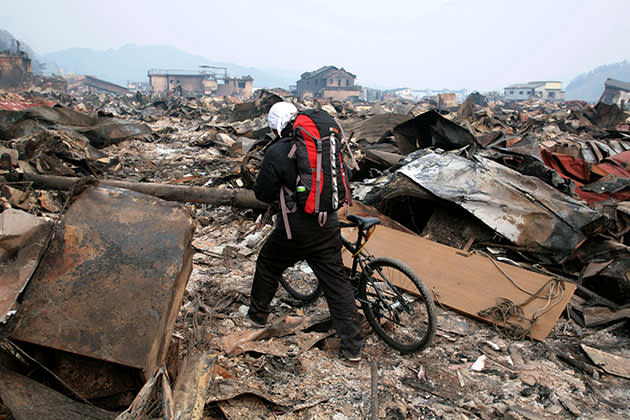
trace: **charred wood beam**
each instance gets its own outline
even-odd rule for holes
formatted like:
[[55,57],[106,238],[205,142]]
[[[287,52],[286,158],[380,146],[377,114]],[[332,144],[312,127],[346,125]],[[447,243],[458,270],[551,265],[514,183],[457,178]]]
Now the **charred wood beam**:
[[372,401],[371,408],[371,419],[374,420],[378,419],[378,368],[375,360],[371,358],[370,362],[371,374],[371,397]]
[[[267,204],[257,200],[252,190],[244,189],[228,189],[178,185],[146,182],[146,183],[111,180],[97,180],[100,184],[122,188],[158,197],[170,201],[190,202],[217,205],[229,205],[241,208],[266,209]],[[68,190],[82,178],[29,174],[25,173],[23,179],[41,187],[62,190]]]
[[592,376],[597,369],[591,365],[590,365],[583,361],[574,358],[568,355],[559,353],[556,354],[557,358],[563,361],[573,367],[576,368],[585,373]]

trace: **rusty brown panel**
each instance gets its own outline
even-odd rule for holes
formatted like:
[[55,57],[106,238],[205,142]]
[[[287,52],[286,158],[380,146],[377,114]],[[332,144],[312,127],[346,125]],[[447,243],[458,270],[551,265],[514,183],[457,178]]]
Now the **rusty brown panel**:
[[135,395],[142,386],[140,373],[138,369],[64,352],[54,351],[54,365],[51,369],[67,386],[86,399],[91,400],[98,398],[103,398],[130,392]]
[[116,418],[117,414],[86,404],[77,402],[29,378],[14,372],[0,368],[0,396],[9,409],[16,420],[46,419],[51,420],[82,420],[86,419],[101,420],[112,420]]
[[79,196],[68,210],[49,249],[24,294],[24,300],[18,311],[17,326],[12,336],[20,340],[142,369],[150,375],[165,353],[167,344],[192,266],[191,241],[195,223],[189,212],[180,205],[164,201],[148,195],[112,187],[89,188]]

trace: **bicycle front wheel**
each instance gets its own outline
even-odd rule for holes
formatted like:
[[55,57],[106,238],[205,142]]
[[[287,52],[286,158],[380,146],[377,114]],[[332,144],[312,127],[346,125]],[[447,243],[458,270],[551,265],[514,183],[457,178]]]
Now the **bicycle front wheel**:
[[369,323],[375,332],[390,346],[404,353],[416,352],[425,348],[431,343],[436,331],[436,322],[435,307],[431,294],[421,280],[412,269],[400,261],[390,258],[376,258],[365,267],[359,287],[359,298],[362,308]]
[[286,270],[280,279],[280,283],[290,295],[299,300],[305,302],[309,302],[319,297],[322,292],[316,277],[311,269],[305,261],[300,261]]

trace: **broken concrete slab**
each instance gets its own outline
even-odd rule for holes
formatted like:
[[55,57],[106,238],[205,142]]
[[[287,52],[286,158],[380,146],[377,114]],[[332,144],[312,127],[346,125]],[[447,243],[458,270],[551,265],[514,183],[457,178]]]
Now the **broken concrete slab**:
[[35,381],[17,373],[4,369],[0,366],[0,396],[9,408],[16,420],[48,419],[53,420],[83,420],[87,419],[100,420],[114,420],[117,414],[91,405],[77,402]]
[[65,215],[50,246],[24,295],[24,299],[18,310],[13,338],[24,341],[141,369],[150,375],[163,361],[192,265],[192,250],[191,245],[195,224],[189,212],[180,206],[142,194],[113,187],[98,187],[88,189],[78,196]]

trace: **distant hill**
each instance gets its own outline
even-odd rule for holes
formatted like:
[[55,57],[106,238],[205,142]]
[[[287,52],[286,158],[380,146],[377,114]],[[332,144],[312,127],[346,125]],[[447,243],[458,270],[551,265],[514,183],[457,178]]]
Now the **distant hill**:
[[[43,73],[57,73],[58,71],[54,63],[47,60],[33,51],[24,41],[20,40],[20,49],[28,54],[32,61],[32,69],[34,73],[42,74]],[[9,50],[15,52],[17,47],[16,39],[12,34],[5,30],[0,29],[0,51],[4,51]]]
[[254,79],[254,86],[272,88],[276,87],[287,88],[298,80],[299,74],[292,71],[246,67],[230,63],[217,62],[201,56],[191,54],[171,46],[140,46],[129,44],[117,49],[110,49],[105,51],[82,48],[71,48],[47,54],[45,57],[55,62],[64,73],[87,74],[124,86],[130,81],[139,82],[148,82],[147,72],[151,69],[199,70],[199,66],[204,65],[226,67],[230,76],[237,77],[251,75]]
[[565,91],[565,100],[571,100],[578,99],[593,103],[598,101],[604,89],[604,83],[607,78],[612,78],[626,82],[630,82],[630,62],[626,61],[600,66],[588,73],[583,74],[577,77],[568,84]]

